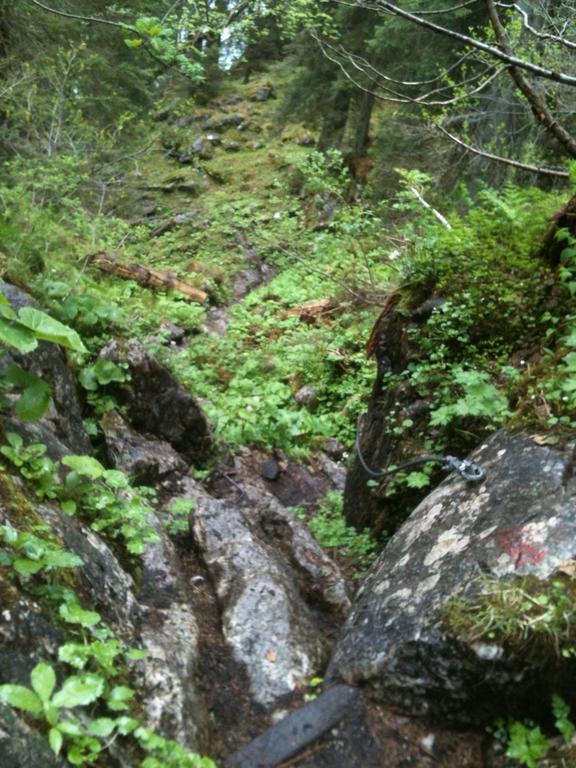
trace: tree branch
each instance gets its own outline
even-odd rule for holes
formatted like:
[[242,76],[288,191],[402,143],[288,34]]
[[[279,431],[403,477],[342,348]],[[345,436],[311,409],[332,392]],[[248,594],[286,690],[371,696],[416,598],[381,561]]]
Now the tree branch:
[[438,33],[452,38],[466,45],[476,48],[505,63],[526,70],[539,77],[570,86],[576,86],[576,77],[563,72],[559,72],[545,68],[525,59],[521,59],[499,48],[472,37],[435,23],[403,9],[386,0],[374,0],[370,3],[363,0],[351,4],[357,7],[363,7],[381,10],[402,18]]
[[542,40],[549,40],[558,44],[560,44],[570,48],[576,51],[576,43],[561,36],[551,34],[539,31],[530,25],[527,11],[525,10],[516,3],[508,6],[503,6],[503,4],[498,4],[505,7],[513,8],[523,17],[523,27],[532,34]]
[[[532,111],[538,122],[546,128],[559,142],[571,157],[576,157],[576,140],[558,121],[548,109],[544,101],[518,66],[511,66],[510,73],[517,87],[529,103]],[[494,0],[486,0],[490,21],[497,41],[502,51],[508,56],[512,56],[512,50],[495,5]]]
[[74,14],[49,7],[39,0],[28,0],[29,2],[47,12],[63,17],[90,23],[94,23],[112,26],[131,31],[135,31],[134,27],[125,23],[113,21],[108,19],[104,19]]
[[569,179],[569,173],[564,171],[522,163],[518,161],[500,156],[475,147],[465,142],[461,139],[453,135],[440,125],[436,123],[435,127],[443,134],[456,144],[470,152],[484,158],[514,167],[519,169],[528,171],[542,175],[551,176],[557,178]]

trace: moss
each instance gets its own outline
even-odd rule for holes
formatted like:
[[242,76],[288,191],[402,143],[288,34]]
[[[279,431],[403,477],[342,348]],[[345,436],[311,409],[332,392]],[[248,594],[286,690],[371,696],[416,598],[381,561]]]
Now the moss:
[[445,625],[449,632],[469,644],[482,642],[497,643],[526,663],[539,667],[558,666],[565,657],[573,657],[576,644],[576,578],[563,573],[553,574],[548,580],[540,580],[532,576],[521,577],[506,581],[486,579],[482,590],[475,598],[465,599],[460,597],[451,599],[445,607]]
[[8,474],[5,468],[0,466],[0,508],[5,519],[15,528],[21,531],[29,531],[36,527],[45,525],[44,521],[25,494],[22,488],[15,478]]

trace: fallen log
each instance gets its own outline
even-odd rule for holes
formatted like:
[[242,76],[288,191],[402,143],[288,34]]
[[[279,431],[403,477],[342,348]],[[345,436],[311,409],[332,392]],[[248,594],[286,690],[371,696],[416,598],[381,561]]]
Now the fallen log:
[[132,280],[145,287],[154,288],[165,291],[174,290],[186,296],[189,300],[201,303],[205,303],[208,297],[207,293],[178,278],[174,272],[154,270],[136,263],[122,264],[106,253],[97,253],[91,257],[90,262],[102,271],[108,274],[113,274],[125,280]]
[[318,319],[326,318],[340,309],[339,303],[332,299],[321,299],[300,306],[291,308],[285,311],[285,316],[298,316],[300,321],[309,324],[313,323]]

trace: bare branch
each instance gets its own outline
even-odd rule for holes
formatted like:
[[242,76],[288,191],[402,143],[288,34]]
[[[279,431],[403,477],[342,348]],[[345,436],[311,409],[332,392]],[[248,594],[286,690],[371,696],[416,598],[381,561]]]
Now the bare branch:
[[[528,102],[537,121],[545,127],[557,140],[561,144],[571,157],[576,157],[576,139],[563,127],[549,110],[545,102],[536,91],[522,70],[516,66],[510,67],[510,73],[516,85]],[[494,0],[486,0],[487,7],[492,27],[501,50],[510,56],[512,53],[512,49],[497,11]]]
[[539,31],[530,25],[527,11],[515,3],[509,6],[502,6],[504,5],[499,3],[497,4],[503,7],[510,7],[520,13],[523,19],[523,27],[532,34],[542,40],[549,40],[553,42],[567,47],[576,50],[576,42],[569,40],[562,36],[555,35],[548,33]]
[[465,142],[461,139],[455,136],[440,125],[434,126],[443,134],[456,144],[461,147],[472,153],[490,160],[505,164],[515,168],[532,172],[541,175],[551,176],[557,178],[569,179],[569,173],[564,171],[522,163],[518,161],[500,156],[475,147]]
[[446,229],[451,230],[452,226],[444,216],[428,202],[425,199],[421,194],[416,188],[412,186],[408,186],[407,189],[409,190],[425,209],[430,211],[436,218]]
[[[367,72],[357,63],[359,58],[348,52],[336,48],[320,38],[315,31],[311,31],[311,35],[318,43],[324,56],[338,66],[347,79],[358,88],[364,92],[374,96],[380,100],[404,104],[414,104],[429,107],[445,107],[476,96],[501,74],[507,67],[501,67],[495,70],[474,89],[465,93],[460,94],[449,99],[437,100],[431,100],[430,97],[436,93],[456,87],[447,85],[416,97],[401,93],[378,81],[381,79],[388,80],[386,76],[371,67],[372,72]],[[372,81],[373,85],[381,90],[376,90],[367,87],[354,78],[346,68],[341,60],[330,54],[330,50],[339,56],[344,52],[346,60],[360,73]],[[463,86],[477,81],[493,68],[489,68],[459,84]]]
[[131,31],[135,31],[132,26],[124,23],[111,20],[74,14],[49,7],[39,0],[28,0],[29,2],[47,12],[63,17],[90,23],[94,23],[112,26]]
[[[539,77],[574,87],[576,83],[576,76],[570,75],[566,73],[548,69],[532,62],[517,57],[501,49],[470,36],[458,32],[452,29],[437,24],[427,19],[403,9],[386,0],[373,0],[373,2],[366,2],[366,0],[359,0],[351,5],[358,7],[364,7],[384,11],[456,40],[464,44],[480,50],[505,63],[530,72]],[[337,3],[343,0],[336,0]]]

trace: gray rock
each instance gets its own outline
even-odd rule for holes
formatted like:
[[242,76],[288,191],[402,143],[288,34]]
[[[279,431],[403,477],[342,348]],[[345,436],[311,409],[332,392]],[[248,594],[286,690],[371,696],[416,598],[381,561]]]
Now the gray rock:
[[[236,661],[245,664],[255,701],[270,708],[283,696],[293,691],[321,669],[327,658],[328,645],[301,590],[299,577],[307,566],[315,568],[317,563],[301,562],[313,558],[293,533],[290,526],[295,519],[285,510],[255,510],[250,503],[244,510],[233,504],[211,498],[193,480],[185,478],[184,496],[196,498],[197,506],[192,515],[194,537],[215,585],[221,610],[224,635]],[[282,534],[290,533],[291,561],[280,548],[276,549],[264,527],[264,519],[273,524],[275,518],[283,529]],[[331,571],[344,592],[344,587],[336,566],[331,563]],[[314,543],[303,525],[300,533],[312,548]],[[324,555],[323,565],[329,561]],[[339,590],[333,583],[332,589]]]
[[221,101],[223,106],[230,106],[235,105],[241,103],[245,101],[244,97],[238,94],[239,95],[234,95],[226,98]]
[[183,341],[187,333],[187,331],[179,326],[171,322],[165,321],[160,324],[158,331],[162,334],[166,336],[168,341],[177,343],[178,344]]
[[312,411],[317,404],[318,398],[316,390],[310,386],[304,386],[297,391],[294,396],[297,404],[307,408]]
[[271,481],[277,480],[280,475],[281,469],[278,463],[275,459],[268,459],[262,464],[261,471],[261,476],[265,479]]
[[156,516],[154,522],[159,538],[147,546],[142,558],[142,571],[138,599],[141,609],[140,634],[142,645],[149,655],[137,665],[148,723],[168,736],[193,749],[207,748],[208,730],[208,715],[204,702],[197,689],[196,681],[200,673],[199,638],[199,627],[190,602],[176,549],[167,536],[159,520]]
[[251,98],[251,100],[259,102],[263,102],[267,101],[272,98],[275,98],[275,94],[274,89],[272,85],[265,85],[256,89]]
[[[136,340],[130,340],[127,345],[125,355],[131,377],[130,387],[119,392],[119,400],[127,406],[130,423],[138,430],[166,441],[188,461],[194,463],[201,463],[208,458],[213,448],[213,439],[209,423],[201,409],[192,396],[175,378],[169,370],[164,366]],[[121,348],[116,342],[111,342],[101,352],[102,357],[118,362],[124,358]]]
[[229,114],[225,115],[221,115],[212,117],[206,122],[205,126],[208,130],[219,131],[223,132],[232,128],[237,128],[243,124],[245,118],[241,115],[235,114]]
[[[52,391],[52,403],[47,413],[40,419],[32,423],[25,423],[16,418],[7,416],[3,420],[6,425],[6,429],[18,432],[28,441],[42,442],[47,445],[50,455],[54,458],[59,458],[67,453],[91,453],[91,444],[83,424],[76,382],[67,365],[65,353],[55,344],[41,341],[36,350],[24,355],[12,350],[0,358],[0,369],[4,369],[14,362],[31,373],[44,379],[50,384]],[[30,296],[20,289],[0,280],[0,291],[10,303],[16,312],[24,306],[40,307]]]
[[134,482],[141,484],[152,484],[173,473],[183,473],[189,467],[179,454],[165,441],[148,439],[131,428],[129,424],[115,411],[109,411],[102,418],[100,422],[108,451],[114,465],[130,476]]
[[28,725],[18,718],[15,712],[0,702],[0,765],[4,768],[64,768],[67,762],[55,756],[46,739],[31,730]]
[[208,334],[223,337],[226,335],[228,328],[228,314],[226,310],[227,309],[214,307],[208,310],[203,327]]
[[346,450],[344,444],[339,440],[335,438],[329,438],[323,443],[322,448],[323,452],[328,455],[332,459],[338,461],[342,459]]
[[243,145],[239,142],[235,141],[230,141],[225,144],[224,149],[228,152],[237,152],[241,150]]
[[196,155],[202,159],[210,159],[213,155],[213,149],[211,143],[207,139],[203,137],[199,137],[192,143],[188,151],[189,154]]
[[296,143],[302,146],[311,146],[316,143],[314,139],[307,131],[300,136],[296,139]]
[[530,574],[545,580],[562,562],[576,557],[576,479],[572,474],[575,453],[539,446],[526,436],[498,433],[471,456],[487,470],[487,480],[478,488],[453,475],[424,500],[394,536],[372,568],[358,594],[329,669],[328,677],[371,686],[378,700],[410,715],[430,714],[460,722],[493,715],[507,700],[510,705],[545,700],[548,692],[565,688],[566,672],[559,662],[555,674],[528,666],[494,643],[471,647],[449,635],[444,623],[443,607],[452,595],[473,595],[481,588],[483,571],[501,579]]

